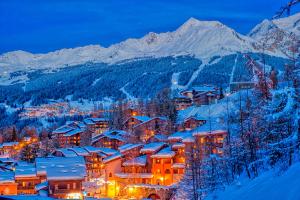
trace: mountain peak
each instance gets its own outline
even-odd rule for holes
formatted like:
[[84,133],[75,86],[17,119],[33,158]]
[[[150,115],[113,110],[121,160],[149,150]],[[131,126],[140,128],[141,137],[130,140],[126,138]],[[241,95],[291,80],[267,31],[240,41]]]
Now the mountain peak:
[[290,17],[281,18],[274,20],[273,19],[273,23],[277,25],[279,28],[289,32],[295,33],[296,35],[300,35],[300,11],[299,13],[289,16]]
[[199,26],[219,26],[222,25],[220,26],[224,25],[220,22],[218,21],[205,21],[199,20],[195,18],[192,17],[188,19],[181,27]]
[[252,29],[248,35],[249,36],[255,39],[261,39],[259,38],[263,37],[271,31],[271,30],[278,29],[278,27],[273,23],[274,22],[267,19],[266,19],[261,22],[261,23],[257,25]]

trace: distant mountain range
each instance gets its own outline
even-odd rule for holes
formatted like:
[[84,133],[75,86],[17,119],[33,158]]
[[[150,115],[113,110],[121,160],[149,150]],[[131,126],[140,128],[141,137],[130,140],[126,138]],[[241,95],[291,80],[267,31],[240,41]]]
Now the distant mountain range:
[[[16,51],[5,53],[0,56],[0,67],[7,71],[20,70],[25,68],[34,69],[39,68],[58,67],[62,67],[66,65],[73,65],[82,64],[88,62],[101,62],[110,63],[123,60],[149,56],[162,57],[183,54],[194,55],[198,58],[202,59],[208,59],[214,56],[227,55],[237,52],[257,52],[261,50],[257,47],[261,46],[262,39],[274,34],[277,36],[272,39],[285,40],[291,32],[299,36],[300,34],[300,13],[289,17],[272,21],[266,20],[259,24],[246,36],[240,34],[221,23],[216,21],[201,21],[191,18],[175,31],[157,34],[152,32],[139,39],[130,39],[106,48],[97,45],[93,45],[69,49],[64,49],[44,54],[33,54],[23,51]],[[266,52],[269,54],[282,56],[280,49],[273,48]]]
[[[39,84],[40,77],[54,76],[54,82],[48,83],[53,88],[69,83],[61,74],[55,75],[64,71],[72,72],[65,75],[72,76],[68,79],[79,78],[82,74],[73,71],[84,66],[90,66],[89,72],[81,72],[98,74],[97,76],[93,76],[86,87],[92,90],[99,89],[96,84],[106,85],[111,78],[120,76],[116,87],[110,87],[118,90],[121,94],[96,94],[97,98],[107,97],[118,98],[128,97],[132,95],[135,97],[144,96],[138,87],[138,81],[151,79],[152,84],[160,77],[156,76],[156,71],[160,76],[165,75],[161,85],[175,89],[182,89],[197,84],[202,84],[207,82],[215,84],[228,84],[230,80],[236,79],[238,71],[240,77],[251,79],[251,73],[241,67],[246,62],[241,53],[250,53],[259,61],[258,54],[266,54],[269,58],[267,64],[272,67],[281,68],[289,54],[289,48],[294,40],[300,37],[300,13],[289,17],[275,20],[264,20],[246,35],[240,34],[221,23],[216,21],[201,21],[191,18],[176,30],[172,32],[160,33],[150,33],[139,39],[129,39],[106,48],[96,45],[60,50],[43,54],[34,54],[23,51],[14,51],[0,55],[0,87],[7,92],[5,87],[12,86],[19,88],[26,93],[47,88],[45,84]],[[124,74],[128,71],[138,71],[135,77],[127,80]],[[175,85],[171,82],[178,78],[181,84]],[[164,62],[164,72],[157,68]],[[104,72],[110,70],[112,74],[108,77]],[[63,90],[62,99],[68,91]],[[153,92],[157,92],[161,87],[157,87]],[[149,64],[154,68],[149,70]],[[211,80],[206,77],[209,73]],[[77,91],[70,91],[71,95]],[[96,71],[103,72],[99,75]],[[73,86],[68,86],[69,90]]]

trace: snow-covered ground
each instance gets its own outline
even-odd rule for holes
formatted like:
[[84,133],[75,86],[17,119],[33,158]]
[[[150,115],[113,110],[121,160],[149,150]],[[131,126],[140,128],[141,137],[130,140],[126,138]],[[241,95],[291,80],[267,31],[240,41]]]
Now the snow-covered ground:
[[207,199],[224,200],[300,200],[300,193],[299,195],[300,188],[300,163],[297,163],[292,166],[285,172],[279,175],[277,171],[270,171],[260,175],[259,177],[253,180],[250,180],[246,178],[242,178],[234,185],[227,187],[224,192],[219,192],[211,196]]

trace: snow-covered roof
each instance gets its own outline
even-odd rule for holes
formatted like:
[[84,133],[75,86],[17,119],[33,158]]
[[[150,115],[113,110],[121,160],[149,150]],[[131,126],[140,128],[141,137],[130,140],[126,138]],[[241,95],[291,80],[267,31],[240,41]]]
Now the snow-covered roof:
[[135,144],[127,143],[129,144],[125,144],[121,146],[118,148],[121,153],[125,152],[126,151],[133,150],[131,149],[137,148],[143,146],[142,144]]
[[103,138],[106,137],[110,139],[113,139],[123,142],[127,141],[125,139],[125,137],[128,133],[126,131],[120,130],[109,130],[107,131],[106,131],[102,134],[97,135],[92,138],[92,144],[98,141],[98,140]]
[[134,118],[142,122],[145,122],[150,120],[153,119],[147,116],[132,116],[132,118]]
[[9,157],[5,158],[0,157],[2,158],[0,158],[0,163],[14,163],[17,161]]
[[116,153],[103,159],[103,163],[107,163],[114,160],[121,158],[123,155],[119,152]]
[[106,155],[106,156],[108,155],[112,155],[118,152],[117,150],[109,148],[103,147],[86,146],[85,146],[83,147],[81,148],[83,148],[90,153],[99,153],[103,154],[102,153]]
[[14,178],[14,172],[10,171],[0,171],[0,183],[13,183],[15,181]]
[[80,156],[76,156],[78,157],[59,157],[37,158],[36,160],[37,174],[40,175],[45,175],[47,176],[47,180],[83,180],[86,175],[86,167],[84,158]]
[[167,136],[163,134],[156,134],[151,138],[153,138],[160,142],[166,142],[168,140],[168,136]]
[[130,160],[128,160],[122,163],[124,164],[121,165],[126,166],[146,166],[147,158],[147,157],[148,156],[144,155],[142,156],[141,156],[134,158]]
[[154,142],[144,145],[144,147],[139,151],[142,153],[150,153],[148,152],[152,153],[157,151],[162,148],[165,144],[164,142]]
[[183,168],[181,169],[185,168],[185,164],[183,163],[173,163],[172,166],[172,168],[176,168],[174,169],[179,168]]
[[171,148],[169,147],[167,147],[161,150],[157,153],[151,156],[151,158],[171,158],[175,156],[175,152],[171,150]]
[[1,144],[0,147],[0,148],[7,147],[11,147],[15,146],[19,144],[19,142],[5,142]]
[[67,125],[63,125],[65,126],[60,127],[53,131],[53,134],[59,134],[66,133],[73,130],[74,128]]
[[185,144],[180,142],[178,142],[172,145],[172,149],[184,148],[185,146]]
[[71,151],[66,148],[62,148],[54,150],[57,152],[61,152],[64,157],[74,157],[79,156],[73,151]]
[[74,129],[64,134],[64,136],[69,137],[74,135],[79,134],[83,132],[83,130],[79,128],[75,128],[77,129]]
[[106,118],[87,118],[83,120],[85,124],[89,125],[93,125],[98,122],[101,122],[106,121],[104,122],[110,121]]
[[81,147],[71,147],[73,148],[68,148],[69,151],[73,151],[74,152],[79,156],[88,156],[89,154],[89,152],[85,149]]
[[193,136],[189,136],[185,138],[181,141],[184,143],[194,143],[195,142],[195,138]]
[[36,185],[35,188],[36,192],[37,191],[44,189],[48,187],[48,181],[45,181],[41,183]]
[[35,177],[36,175],[36,168],[34,164],[32,163],[22,162],[18,162],[16,167],[15,170],[15,177],[18,178],[31,177]]
[[116,173],[115,175],[120,178],[150,178],[148,179],[153,178],[153,174],[151,173]]
[[186,138],[192,136],[192,132],[190,131],[183,131],[181,132],[176,132],[172,134],[168,137],[168,140],[176,140],[181,141]]
[[210,134],[218,134],[227,133],[227,130],[224,125],[220,122],[212,121],[213,120],[209,121],[205,124],[202,126],[198,127],[191,132],[193,132],[193,136],[205,135]]
[[196,86],[189,88],[191,89],[181,91],[181,93],[186,92],[190,92],[194,91],[199,92],[212,92],[216,91],[216,87],[208,85],[205,85],[201,86]]

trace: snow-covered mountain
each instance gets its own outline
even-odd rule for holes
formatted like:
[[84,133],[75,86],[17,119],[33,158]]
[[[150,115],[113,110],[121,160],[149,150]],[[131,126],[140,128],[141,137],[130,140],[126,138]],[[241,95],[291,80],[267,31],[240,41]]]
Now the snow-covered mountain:
[[300,33],[300,13],[289,17],[273,20],[265,20],[253,28],[248,35],[248,36],[257,41],[261,41],[258,48],[264,48],[268,50],[273,51],[277,50],[281,52],[286,55],[291,54],[288,49],[299,39]]
[[89,62],[103,62],[110,63],[127,59],[143,57],[161,57],[173,55],[184,54],[194,55],[203,60],[208,59],[217,55],[226,55],[238,52],[255,52],[256,41],[250,37],[244,36],[236,32],[232,29],[217,21],[201,21],[191,18],[176,30],[171,32],[157,34],[152,32],[139,39],[130,39],[106,48],[96,45],[60,50],[44,54],[33,54],[22,51],[16,51],[3,54],[0,57],[0,65],[2,73],[7,73],[23,69],[34,69],[58,67],[62,67],[68,65],[74,65]]

